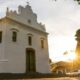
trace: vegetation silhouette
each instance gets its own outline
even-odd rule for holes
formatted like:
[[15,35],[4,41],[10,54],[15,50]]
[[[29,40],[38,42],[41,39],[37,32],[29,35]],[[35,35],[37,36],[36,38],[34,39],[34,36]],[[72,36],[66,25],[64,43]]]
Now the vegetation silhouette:
[[76,59],[77,67],[79,70],[80,68],[80,30],[79,28],[76,32],[76,35],[75,35],[77,43],[76,49],[77,61]]
[[[77,1],[80,6],[80,0],[75,0],[73,1]],[[59,1],[57,0],[51,0],[54,1]]]

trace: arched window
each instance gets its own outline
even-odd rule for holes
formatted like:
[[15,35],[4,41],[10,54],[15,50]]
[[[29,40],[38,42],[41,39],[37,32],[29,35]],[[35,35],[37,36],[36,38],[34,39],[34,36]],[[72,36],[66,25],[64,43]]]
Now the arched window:
[[15,42],[17,41],[17,33],[18,32],[14,31],[12,33],[12,41]]
[[28,45],[32,45],[32,37],[30,36],[28,36]]
[[17,41],[17,32],[18,32],[20,31],[14,28],[11,29],[12,33],[12,41],[15,42]]
[[28,36],[28,45],[31,46],[32,44],[33,34],[29,33],[27,34]]
[[44,48],[44,38],[41,38],[41,48]]
[[0,31],[0,44],[2,41],[2,31]]

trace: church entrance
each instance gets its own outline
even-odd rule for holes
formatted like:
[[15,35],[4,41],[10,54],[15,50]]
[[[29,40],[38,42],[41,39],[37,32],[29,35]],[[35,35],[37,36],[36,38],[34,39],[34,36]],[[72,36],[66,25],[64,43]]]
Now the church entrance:
[[36,62],[35,57],[35,50],[31,48],[27,48],[26,51],[26,72],[36,72],[36,63],[35,60]]

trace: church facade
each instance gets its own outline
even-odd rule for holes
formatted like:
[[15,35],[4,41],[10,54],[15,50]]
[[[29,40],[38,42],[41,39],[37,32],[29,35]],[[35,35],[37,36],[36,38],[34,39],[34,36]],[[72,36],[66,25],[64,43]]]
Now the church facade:
[[50,73],[49,61],[48,48],[48,43],[47,36],[48,34],[45,29],[45,26],[37,21],[37,16],[32,10],[30,5],[28,3],[28,5],[24,7],[20,6],[18,8],[18,13],[15,11],[9,10],[7,7],[6,15],[5,17],[0,19],[0,73],[22,73],[33,72],[46,73]]

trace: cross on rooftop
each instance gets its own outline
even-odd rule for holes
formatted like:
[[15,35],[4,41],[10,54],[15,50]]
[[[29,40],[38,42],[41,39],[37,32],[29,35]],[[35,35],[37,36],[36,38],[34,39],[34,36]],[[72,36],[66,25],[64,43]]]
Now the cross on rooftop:
[[29,2],[27,0],[27,5],[29,5]]

